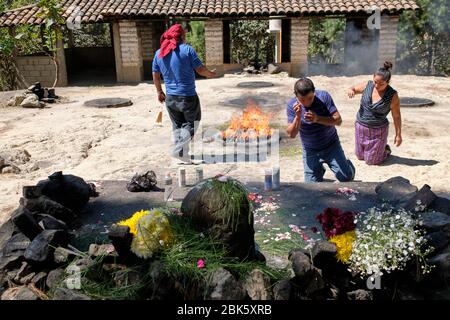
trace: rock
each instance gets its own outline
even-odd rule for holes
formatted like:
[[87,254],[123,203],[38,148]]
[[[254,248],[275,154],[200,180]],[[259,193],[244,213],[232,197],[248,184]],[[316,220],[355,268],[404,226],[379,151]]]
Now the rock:
[[267,258],[266,265],[274,269],[281,270],[286,269],[290,267],[291,263],[288,258],[277,256],[268,256]]
[[73,261],[66,269],[66,273],[69,273],[72,272],[70,271],[75,269],[82,273],[86,273],[95,265],[95,261],[88,257],[84,258],[81,258]]
[[24,259],[23,255],[23,251],[17,251],[6,255],[4,254],[0,255],[0,270],[10,270],[15,268],[19,266],[20,264]]
[[421,212],[428,208],[437,198],[437,196],[431,191],[431,187],[430,186],[425,184],[414,196],[409,199],[403,207],[407,210],[413,212]]
[[15,287],[7,289],[1,296],[1,300],[40,300],[37,294],[32,291],[32,290],[25,286],[21,286],[23,287]]
[[72,175],[63,175],[62,172],[56,172],[49,176],[47,180],[43,180],[38,182],[37,186],[41,187],[43,196],[45,195],[52,200],[57,202],[73,211],[78,212],[83,209],[89,200],[92,191],[90,185],[85,182],[82,178]]
[[441,197],[437,197],[431,204],[429,207],[429,209],[439,212],[441,212],[450,215],[450,199],[445,198]]
[[21,263],[24,259],[24,253],[26,249],[30,244],[30,240],[26,236],[21,233],[18,233],[10,238],[4,245],[0,253],[0,270],[4,269],[8,270],[12,270],[16,268],[20,267]]
[[273,299],[276,300],[290,300],[291,296],[292,287],[291,283],[289,279],[285,279],[278,282],[274,285],[273,290]]
[[218,268],[212,275],[210,284],[211,288],[208,298],[210,300],[242,300],[246,298],[247,294],[241,283],[236,280],[230,272],[222,268]]
[[347,298],[350,300],[373,300],[373,296],[372,292],[365,290],[360,289],[358,290],[352,291],[347,293]]
[[22,206],[19,206],[12,214],[11,220],[20,231],[26,236],[32,240],[43,230],[37,223],[31,212]]
[[57,202],[52,200],[45,196],[42,196],[36,199],[29,199],[21,198],[20,201],[21,205],[28,209],[29,211],[33,212],[37,212],[43,214],[47,214],[52,216],[57,219],[62,221],[68,224],[72,223],[76,219],[76,215],[73,211]]
[[29,199],[33,199],[38,198],[42,195],[41,188],[37,186],[24,186],[22,189],[22,193],[24,198]]
[[88,296],[74,290],[72,290],[65,288],[56,288],[54,293],[53,300],[92,300]]
[[410,181],[402,177],[398,176],[389,179],[384,182],[377,185],[375,189],[377,196],[380,200],[389,202],[392,205],[398,205],[403,202],[404,203],[409,198],[415,195],[418,190],[418,188],[410,184]]
[[26,96],[24,95],[26,94],[18,94],[13,97],[13,105],[16,106],[20,106],[21,104],[24,100]]
[[296,250],[292,252],[289,256],[290,261],[292,262],[292,266],[295,276],[300,278],[304,278],[313,268],[310,257],[301,251]]
[[20,168],[12,164],[8,164],[2,168],[1,171],[2,174],[17,174],[21,172]]
[[441,231],[435,231],[437,232],[433,232],[426,235],[427,242],[430,246],[434,248],[433,254],[434,252],[434,254],[438,253],[448,245],[450,241],[449,237],[443,232]]
[[277,74],[281,72],[282,71],[280,67],[270,63],[268,66],[267,72],[270,74]]
[[207,179],[199,183],[192,189],[191,189],[182,202],[181,209],[185,216],[191,217],[194,225],[199,231],[207,233],[213,238],[223,243],[229,256],[236,257],[242,260],[255,260],[255,246],[253,222],[253,215],[245,186],[236,180],[224,177],[223,182],[217,178]]
[[429,230],[445,230],[449,229],[450,231],[450,216],[446,214],[438,212],[427,212],[422,214],[422,219],[423,223],[422,226]]
[[117,257],[118,255],[113,245],[111,244],[104,244],[100,245],[96,244],[91,244],[89,247],[89,255],[92,257],[107,257],[105,256],[113,257]]
[[315,242],[311,252],[311,259],[314,266],[320,269],[328,270],[331,269],[335,269],[337,263],[336,255],[337,251],[336,246],[334,243],[324,240],[320,240]]
[[152,285],[147,287],[147,296],[152,300],[163,300],[172,299],[176,298],[180,291],[176,292],[175,284],[173,280],[168,277],[165,265],[160,261],[156,260],[151,263],[147,274],[151,279]]
[[26,96],[20,105],[21,107],[26,108],[42,108],[43,106],[39,100],[38,96],[35,94],[27,94]]
[[29,238],[27,237],[22,233],[18,233],[10,238],[5,244],[2,249],[2,253],[5,255],[17,251],[25,251],[26,249],[30,244],[31,243]]
[[127,226],[123,226],[113,225],[110,229],[108,236],[120,257],[126,258],[132,255],[130,248],[131,248],[131,244],[134,236],[130,232],[130,228]]
[[243,285],[244,288],[247,292],[249,296],[252,300],[271,300],[272,296],[269,289],[271,285],[270,278],[259,269],[254,269],[249,275]]
[[429,263],[435,266],[434,270],[431,272],[445,283],[447,283],[450,279],[450,253],[442,253],[433,257],[428,260]]
[[67,231],[68,229],[67,224],[64,222],[53,217],[53,216],[46,214],[39,214],[35,217],[38,222],[38,224],[42,229],[47,230],[63,230]]
[[3,248],[3,247],[8,240],[16,233],[18,232],[18,229],[17,228],[11,220],[9,220],[4,223],[4,224],[0,226],[0,249]]
[[67,245],[68,239],[67,233],[61,230],[44,230],[33,240],[26,250],[24,254],[25,259],[33,263],[44,263],[52,261],[53,259],[54,248],[63,245]]
[[57,269],[51,270],[48,274],[46,280],[46,286],[50,289],[56,288],[56,287],[60,285],[63,280],[65,275],[65,271],[63,269],[59,268]]
[[75,255],[73,251],[67,249],[62,247],[57,247],[59,248],[56,248],[53,255],[54,257],[54,262],[57,264],[63,264],[68,262],[75,257]]

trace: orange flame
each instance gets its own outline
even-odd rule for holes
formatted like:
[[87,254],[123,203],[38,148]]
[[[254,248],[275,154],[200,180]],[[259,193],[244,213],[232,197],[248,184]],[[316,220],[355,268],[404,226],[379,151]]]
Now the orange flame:
[[249,99],[247,102],[247,107],[243,111],[241,115],[234,115],[231,119],[229,127],[221,133],[223,139],[242,140],[248,140],[255,139],[258,137],[270,137],[274,131],[270,127],[270,121],[273,115],[270,113],[264,113],[254,100]]

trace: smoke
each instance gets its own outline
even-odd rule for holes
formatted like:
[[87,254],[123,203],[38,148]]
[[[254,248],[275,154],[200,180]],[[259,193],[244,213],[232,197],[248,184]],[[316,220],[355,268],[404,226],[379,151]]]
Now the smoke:
[[366,19],[361,18],[359,19],[347,19],[343,36],[332,44],[334,50],[327,50],[331,56],[334,51],[343,51],[343,58],[334,60],[341,60],[331,64],[327,62],[325,57],[316,57],[310,61],[309,68],[309,73],[312,75],[316,74],[332,76],[340,76],[345,75],[349,76],[363,74],[370,74],[376,72],[378,61],[378,49],[379,29],[368,29]]

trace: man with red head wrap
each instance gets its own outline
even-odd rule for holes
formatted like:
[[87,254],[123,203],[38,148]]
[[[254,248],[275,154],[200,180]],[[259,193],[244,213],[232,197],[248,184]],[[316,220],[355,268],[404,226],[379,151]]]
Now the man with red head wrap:
[[[158,95],[158,99],[161,103],[165,101],[167,109],[173,125],[173,129],[175,145],[171,155],[185,163],[191,163],[192,156],[189,155],[189,143],[195,132],[195,122],[199,122],[201,118],[201,112],[200,103],[195,86],[195,74],[194,70],[201,75],[210,78],[215,76],[214,72],[210,71],[203,65],[194,49],[189,45],[185,43],[185,32],[180,24],[175,24],[168,29],[161,37],[160,42],[160,49],[156,51],[152,67],[153,75],[153,79]],[[161,83],[161,76],[163,77],[166,90],[164,94]]]

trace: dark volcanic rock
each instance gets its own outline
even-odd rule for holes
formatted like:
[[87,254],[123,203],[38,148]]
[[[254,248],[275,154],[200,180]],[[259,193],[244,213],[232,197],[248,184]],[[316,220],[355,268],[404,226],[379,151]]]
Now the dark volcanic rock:
[[68,228],[66,223],[60,220],[59,220],[52,216],[47,214],[38,214],[37,216],[36,214],[36,219],[38,222],[38,224],[42,229],[47,230],[67,230]]
[[43,263],[52,261],[54,250],[55,247],[67,245],[68,239],[67,233],[61,230],[45,230],[33,240],[26,250],[24,255],[27,260],[33,263]]
[[12,221],[19,230],[30,239],[34,239],[42,230],[42,229],[37,223],[32,213],[28,210],[22,206],[19,206],[13,213],[11,219]]
[[247,293],[240,282],[236,280],[232,274],[228,271],[222,268],[220,268],[213,273],[211,281],[211,291],[208,297],[209,300],[242,300],[247,297]]
[[29,199],[21,198],[20,201],[21,205],[28,209],[31,212],[35,212],[43,214],[48,214],[59,220],[61,220],[68,224],[72,223],[76,218],[76,214],[72,210],[49,198],[45,196],[40,197],[35,199]]
[[382,183],[376,186],[375,190],[379,199],[383,201],[386,201],[395,206],[404,203],[418,191],[418,188],[410,184],[410,181],[402,177],[398,176],[389,179]]
[[[403,207],[407,210],[412,212],[419,211],[423,211],[429,207],[437,198],[437,196],[431,191],[431,187],[430,186],[425,184],[414,196],[409,199]],[[420,205],[422,209],[417,210]]]
[[200,231],[207,233],[213,238],[223,243],[229,255],[243,260],[247,259],[254,260],[256,252],[254,236],[253,218],[253,214],[245,187],[235,180],[228,178],[221,181],[215,177],[201,182],[191,189],[182,202],[181,209],[185,216],[192,218],[193,225]]

